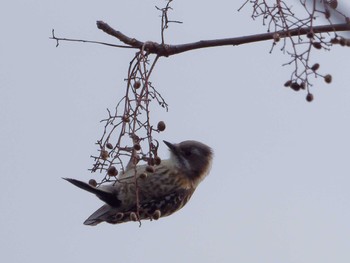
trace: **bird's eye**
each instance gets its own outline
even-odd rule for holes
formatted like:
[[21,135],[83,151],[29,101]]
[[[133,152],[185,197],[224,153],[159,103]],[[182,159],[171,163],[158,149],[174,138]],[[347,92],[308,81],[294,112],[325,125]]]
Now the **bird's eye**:
[[190,149],[185,149],[183,152],[186,157],[188,157],[192,155],[192,153]]

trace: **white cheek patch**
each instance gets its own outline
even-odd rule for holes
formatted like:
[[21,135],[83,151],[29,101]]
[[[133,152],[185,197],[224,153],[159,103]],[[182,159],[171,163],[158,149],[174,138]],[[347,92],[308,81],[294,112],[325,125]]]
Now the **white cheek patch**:
[[188,160],[187,160],[181,156],[180,157],[176,156],[173,154],[171,154],[170,158],[176,167],[181,169],[185,168],[186,170],[190,171],[192,167],[191,166]]
[[189,161],[187,159],[183,158],[181,158],[182,164],[185,166],[186,170],[191,171],[191,167],[192,168]]
[[192,149],[192,153],[198,156],[202,155],[201,154],[200,152],[197,148],[193,148],[195,149]]

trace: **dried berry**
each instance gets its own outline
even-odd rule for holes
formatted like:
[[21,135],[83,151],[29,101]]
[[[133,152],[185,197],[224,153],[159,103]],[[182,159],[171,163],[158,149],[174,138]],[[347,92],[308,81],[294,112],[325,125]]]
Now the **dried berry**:
[[350,39],[346,39],[345,42],[347,47],[350,47]]
[[88,184],[94,187],[98,186],[97,185],[97,184],[96,180],[92,179],[90,179],[88,183],[90,183]]
[[306,100],[309,102],[313,101],[313,97],[314,99],[313,94],[309,93],[308,93],[306,97]]
[[319,42],[314,42],[313,45],[313,47],[317,49],[321,49],[322,47],[321,43]]
[[141,82],[140,81],[136,81],[134,84],[134,88],[137,89],[141,87]]
[[161,217],[161,213],[160,210],[155,210],[155,211],[152,216],[152,219],[157,220]]
[[290,87],[292,83],[292,81],[291,80],[287,80],[289,81],[285,82],[284,86],[286,87]]
[[100,157],[101,159],[106,160],[107,160],[109,155],[108,151],[104,150],[101,150]]
[[314,33],[312,32],[308,32],[306,36],[310,39],[312,39],[314,37]]
[[108,149],[113,149],[113,145],[111,143],[107,143],[106,146]]
[[154,164],[156,165],[160,165],[161,161],[161,158],[157,156],[154,158]]
[[122,121],[127,123],[130,122],[130,118],[127,116],[125,115],[122,117]]
[[153,158],[148,158],[147,162],[149,166],[154,166],[155,163]]
[[331,8],[336,9],[338,5],[338,1],[336,0],[331,0],[327,1],[329,3],[327,3]]
[[130,215],[130,220],[133,221],[137,221],[137,219],[138,221],[137,216],[135,212],[131,212]]
[[110,176],[114,177],[118,175],[118,171],[115,166],[110,166],[107,171],[107,174]]
[[160,131],[164,131],[166,127],[165,123],[163,122],[165,121],[159,121],[157,125],[157,129]]
[[124,218],[124,213],[120,212],[119,212],[114,216],[116,220],[120,220]]
[[332,81],[332,76],[329,74],[328,74],[324,76],[324,79],[326,83],[331,83]]
[[276,33],[274,33],[273,36],[273,38],[275,42],[279,42],[280,40],[280,34]]
[[293,82],[290,87],[294,90],[297,91],[299,91],[300,90],[300,86],[297,82]]
[[339,39],[335,37],[336,38],[332,38],[330,41],[331,44],[339,44]]
[[346,39],[342,38],[340,38],[339,43],[341,46],[345,46],[346,44]]
[[141,148],[140,144],[134,144],[133,148],[137,151],[139,151]]
[[315,63],[311,68],[314,72],[315,71],[319,69],[320,65],[319,63]]

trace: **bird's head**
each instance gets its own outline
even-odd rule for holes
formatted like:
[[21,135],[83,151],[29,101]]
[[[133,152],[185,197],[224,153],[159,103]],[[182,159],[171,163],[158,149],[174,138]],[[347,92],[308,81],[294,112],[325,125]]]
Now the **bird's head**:
[[204,144],[198,141],[188,140],[177,144],[173,144],[166,141],[164,142],[170,150],[171,154],[171,158],[175,163],[175,165],[187,175],[194,183],[196,186],[208,174],[210,169],[213,156],[213,152],[211,148]]

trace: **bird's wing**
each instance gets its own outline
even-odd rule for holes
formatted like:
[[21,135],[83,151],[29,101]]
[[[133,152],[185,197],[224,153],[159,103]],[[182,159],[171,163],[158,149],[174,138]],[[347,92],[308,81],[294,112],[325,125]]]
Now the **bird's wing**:
[[122,181],[123,180],[127,181],[130,180],[130,181],[134,180],[135,171],[138,176],[142,173],[145,172],[147,165],[130,166],[128,165],[125,170],[125,171],[121,173],[118,175],[118,179]]
[[84,224],[87,225],[94,226],[100,223],[105,221],[109,221],[110,217],[117,214],[117,209],[105,204],[97,210],[85,220]]

